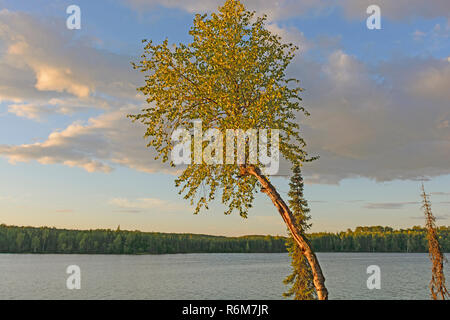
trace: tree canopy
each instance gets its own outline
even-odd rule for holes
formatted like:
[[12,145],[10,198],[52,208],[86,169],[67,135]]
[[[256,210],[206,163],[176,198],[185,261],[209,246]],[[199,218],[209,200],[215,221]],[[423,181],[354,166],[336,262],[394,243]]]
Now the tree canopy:
[[[145,85],[138,89],[147,97],[149,107],[130,117],[135,121],[140,121],[148,127],[145,135],[149,140],[148,146],[156,150],[158,159],[170,163],[170,154],[174,147],[172,136],[176,128],[182,127],[192,131],[194,127],[193,121],[200,119],[205,130],[214,129],[224,132],[228,129],[236,130],[265,129],[280,130],[279,150],[282,156],[290,162],[296,164],[306,160],[305,143],[299,132],[299,124],[295,121],[296,113],[308,114],[301,104],[299,80],[286,78],[286,69],[294,57],[297,47],[292,44],[284,44],[279,36],[272,34],[265,26],[266,16],[256,17],[254,12],[248,12],[239,0],[227,0],[217,13],[197,15],[189,32],[193,40],[187,44],[170,45],[167,39],[162,44],[155,44],[151,41],[144,40],[145,46],[140,61],[132,66],[145,74]],[[229,214],[236,210],[245,218],[254,199],[257,180],[252,175],[241,176],[238,163],[213,165],[201,160],[201,164],[189,164],[175,182],[185,198],[190,199],[196,214],[221,192],[222,201],[228,208],[225,213]],[[260,159],[255,165],[260,168]],[[206,148],[204,143],[200,148]]]

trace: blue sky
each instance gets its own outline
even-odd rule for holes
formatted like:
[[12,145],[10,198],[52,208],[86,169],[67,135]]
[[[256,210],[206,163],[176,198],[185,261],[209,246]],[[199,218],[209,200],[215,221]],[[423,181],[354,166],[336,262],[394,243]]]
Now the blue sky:
[[[232,235],[253,234],[285,234],[285,226],[269,200],[259,194],[248,219],[244,220],[237,215],[224,216],[222,204],[214,203],[209,211],[193,217],[191,207],[178,195],[169,169],[152,160],[152,151],[145,148],[143,128],[130,123],[125,116],[144,106],[142,97],[137,96],[135,88],[142,83],[142,76],[132,70],[129,62],[136,61],[141,51],[143,38],[159,42],[167,38],[172,42],[187,42],[194,13],[214,10],[221,1],[192,0],[29,1],[0,1],[0,223],[19,225],[46,225],[70,228],[108,228],[137,229],[145,231],[186,232]],[[420,180],[425,179],[427,190],[432,193],[433,208],[439,224],[448,225],[450,221],[450,9],[449,1],[434,1],[424,6],[424,1],[380,1],[382,30],[369,30],[366,26],[368,1],[345,0],[337,5],[330,1],[286,0],[278,1],[253,0],[242,2],[250,8],[269,14],[268,28],[301,47],[301,51],[288,72],[302,81],[305,105],[312,115],[309,119],[299,119],[311,153],[320,155],[321,159],[305,167],[306,195],[310,203],[314,231],[337,231],[361,225],[387,225],[405,227],[422,224],[419,193]],[[82,30],[66,30],[66,7],[72,4],[81,6]],[[278,177],[274,182],[285,197],[289,183]]]

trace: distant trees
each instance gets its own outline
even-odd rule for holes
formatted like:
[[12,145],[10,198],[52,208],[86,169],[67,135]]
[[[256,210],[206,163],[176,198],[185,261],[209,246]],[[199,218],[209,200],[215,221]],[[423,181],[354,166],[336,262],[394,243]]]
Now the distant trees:
[[[313,233],[308,236],[314,250],[320,252],[424,252],[428,252],[427,246],[426,229],[422,227],[418,226],[407,229],[394,230],[388,227],[374,226],[376,227],[358,227],[353,231],[348,229],[346,232],[332,233]],[[438,238],[444,252],[450,252],[450,227],[437,227]]]
[[70,253],[93,254],[158,254],[181,253],[208,253],[231,252],[242,253],[285,252],[285,238],[276,236],[221,237],[217,236],[186,234],[176,234],[151,232],[147,233],[137,231],[89,230],[70,230],[41,227],[42,228],[7,226],[3,224],[0,227],[0,253]]
[[[0,253],[64,253],[97,254],[154,254],[187,253],[274,253],[286,252],[286,237],[272,236],[260,236],[226,237],[190,234],[176,234],[152,232],[102,230],[71,230],[42,227],[38,228],[9,226],[2,224],[0,228]],[[357,227],[354,231],[350,230],[337,233],[318,233],[306,234],[315,252],[428,252],[427,233],[426,229],[418,226],[404,230],[396,230],[386,227],[378,226],[374,227]],[[436,229],[442,252],[450,252],[450,227],[440,227]]]
[[[289,297],[294,296],[294,300],[313,300],[317,298],[315,290],[311,268],[307,259],[301,249],[291,236],[289,236],[286,242],[287,249],[291,258],[292,273],[285,278],[284,283],[291,286],[284,296]],[[295,224],[304,234],[311,226],[308,222],[311,218],[309,214],[310,210],[309,208],[303,192],[304,184],[300,166],[294,166],[293,171],[293,175],[290,182],[290,190],[288,194],[290,198],[289,202],[289,206],[293,214],[296,219]]]

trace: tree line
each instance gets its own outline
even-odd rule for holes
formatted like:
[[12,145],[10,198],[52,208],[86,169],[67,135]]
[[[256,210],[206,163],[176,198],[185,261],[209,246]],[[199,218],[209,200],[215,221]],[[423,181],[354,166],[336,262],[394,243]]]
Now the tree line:
[[285,252],[285,238],[276,236],[257,236],[229,237],[194,234],[184,234],[149,232],[113,230],[72,230],[43,227],[38,228],[32,227],[21,227],[0,225],[0,252],[5,253],[69,253],[92,254],[161,254],[184,253],[268,253]]
[[[194,234],[184,234],[130,231],[104,229],[98,230],[72,230],[43,227],[25,227],[9,226],[2,224],[0,228],[0,253],[55,253],[100,254],[162,254],[185,253],[279,253],[286,252],[286,238],[279,236],[253,236],[229,237]],[[318,252],[427,252],[426,229],[421,227],[414,227],[409,229],[395,230],[389,227],[374,226],[376,227],[358,227],[353,231],[349,229],[345,232],[333,233],[312,233],[307,236],[314,250]],[[444,252],[450,252],[450,227],[439,227],[438,231],[439,241]]]
[[[345,232],[335,233],[314,233],[309,236],[310,240],[315,251],[322,252],[428,252],[427,232],[424,227],[417,226],[407,229],[394,230],[392,227],[373,226],[371,227],[358,227],[353,231],[349,229]],[[444,252],[450,252],[450,227],[443,226],[438,228],[438,235],[440,243]]]

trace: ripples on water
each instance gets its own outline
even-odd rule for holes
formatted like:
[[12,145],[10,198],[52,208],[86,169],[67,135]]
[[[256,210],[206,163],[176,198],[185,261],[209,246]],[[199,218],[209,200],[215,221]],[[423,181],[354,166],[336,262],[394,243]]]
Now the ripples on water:
[[[0,254],[0,299],[283,299],[282,294],[286,288],[281,281],[290,271],[288,254],[214,254],[146,255],[133,256],[121,255],[40,255]],[[326,277],[326,283],[330,293],[330,299],[429,299],[430,264],[427,254],[373,253],[319,253],[318,256]],[[67,290],[66,285],[66,268],[70,265],[78,265],[81,269],[81,290]],[[366,284],[367,277],[366,268],[370,265],[378,265],[381,269],[381,290],[368,290]],[[446,264],[446,276],[450,279],[449,266]]]

